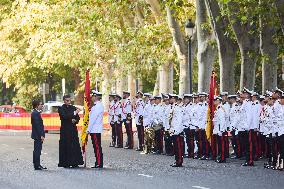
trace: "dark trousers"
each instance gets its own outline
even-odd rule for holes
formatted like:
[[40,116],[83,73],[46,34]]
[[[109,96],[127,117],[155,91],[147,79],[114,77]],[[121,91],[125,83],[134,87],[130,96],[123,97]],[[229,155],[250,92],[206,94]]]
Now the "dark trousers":
[[240,132],[241,138],[240,136],[241,145],[242,145],[244,149],[244,153],[246,158],[246,163],[251,164],[253,164],[253,158],[254,160],[253,153],[254,155],[253,150],[253,134],[252,130],[248,131],[242,131]]
[[185,134],[186,138],[187,148],[188,157],[193,158],[194,156],[194,152],[195,146],[194,141],[195,129],[192,129],[188,128],[186,129],[185,130]]
[[126,146],[132,149],[134,145],[133,136],[132,124],[132,120],[127,120],[127,119],[123,121],[125,126],[127,137],[127,142]]
[[112,133],[112,145],[115,146],[116,144],[117,137],[116,132],[115,124],[109,124],[111,125]]
[[211,150],[212,160],[216,160],[217,156],[218,144],[217,146],[218,142],[217,140],[218,136],[219,135],[213,134],[211,138]]
[[235,134],[235,130],[232,130],[231,133],[231,137],[232,135],[231,140],[231,141],[234,153],[238,158],[239,156],[238,147],[237,136]]
[[252,138],[253,156],[254,160],[258,160],[260,152],[259,152],[258,137],[258,132],[253,130],[251,130],[252,134]]
[[172,155],[174,154],[173,143],[173,137],[171,136],[170,135],[168,131],[165,131],[164,137],[165,145],[165,151],[166,155]]
[[97,165],[101,167],[103,167],[103,156],[101,144],[101,133],[94,133],[90,134],[91,136],[93,146],[96,159],[95,167],[96,165],[97,167]]
[[163,143],[164,131],[163,127],[162,129],[160,129],[156,131],[155,132],[155,141],[156,145],[155,150],[159,153],[163,153],[163,147],[164,149]]
[[184,137],[180,135],[173,135],[174,151],[176,163],[178,165],[182,165],[183,161],[184,151]]
[[115,124],[115,128],[116,132],[115,130],[117,137],[117,147],[118,147],[122,148],[123,146],[123,137],[122,126],[122,122],[116,122]]
[[206,133],[204,129],[199,129],[197,133],[197,137],[198,141],[197,143],[198,149],[198,157],[203,157],[201,156],[209,157],[209,143],[206,137]]
[[276,166],[277,160],[277,154],[278,156],[277,149],[277,141],[276,137],[272,137],[272,134],[270,134],[269,137],[266,138],[266,139],[268,146],[268,161],[271,165]]
[[143,125],[137,125],[138,140],[139,142],[138,148],[141,150],[143,149],[144,143],[144,129]]
[[246,155],[246,150],[248,150],[248,143],[249,145],[248,138],[248,131],[239,131],[238,136],[240,144],[240,157],[245,157]]
[[36,139],[35,141],[34,139],[34,143],[33,158],[33,163],[35,168],[38,168],[36,167],[40,166],[40,159],[42,147],[42,141],[38,139]]
[[280,159],[284,159],[284,134],[280,136],[279,137],[279,147],[280,155]]
[[227,150],[227,141],[226,143],[227,139],[227,135],[225,131],[223,134],[222,132],[222,136],[217,136],[218,150],[217,149],[218,153],[218,159],[222,161],[225,161],[226,160]]
[[224,143],[225,147],[225,148],[224,151],[225,149],[225,154],[226,158],[229,158],[229,141],[228,132],[226,131],[223,133],[222,134],[224,141],[225,145]]
[[267,152],[265,151],[267,151],[267,147],[265,143],[265,136],[261,133],[259,133],[258,136],[258,144],[259,152],[258,156],[261,157],[265,157],[267,156]]

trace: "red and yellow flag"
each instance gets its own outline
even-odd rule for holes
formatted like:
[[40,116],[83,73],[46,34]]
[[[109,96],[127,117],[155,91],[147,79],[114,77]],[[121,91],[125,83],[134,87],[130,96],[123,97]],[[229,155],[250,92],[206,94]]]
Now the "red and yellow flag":
[[213,131],[214,126],[212,121],[213,119],[215,109],[214,104],[214,96],[216,92],[216,77],[214,72],[213,71],[211,77],[210,82],[209,97],[208,106],[207,119],[206,134],[208,141],[211,142],[211,138]]
[[85,153],[85,149],[87,142],[88,135],[87,134],[87,130],[89,123],[90,104],[91,103],[90,88],[90,81],[89,70],[87,70],[86,73],[85,87],[84,102],[84,113],[83,124],[81,136],[82,146],[83,153]]

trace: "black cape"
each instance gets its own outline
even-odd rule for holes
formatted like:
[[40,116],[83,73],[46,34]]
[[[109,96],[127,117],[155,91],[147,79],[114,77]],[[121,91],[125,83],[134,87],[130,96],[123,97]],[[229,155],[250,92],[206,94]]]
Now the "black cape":
[[[80,145],[79,141],[77,128],[76,125],[79,121],[80,119],[79,115],[74,115],[74,111],[76,111],[76,107],[75,107],[71,105],[68,106],[64,104],[63,106],[58,109],[59,114],[61,121],[60,135],[59,146],[59,162],[58,167],[67,167],[72,166],[83,165],[84,164]],[[72,119],[76,119],[76,123],[74,124],[72,123]]]

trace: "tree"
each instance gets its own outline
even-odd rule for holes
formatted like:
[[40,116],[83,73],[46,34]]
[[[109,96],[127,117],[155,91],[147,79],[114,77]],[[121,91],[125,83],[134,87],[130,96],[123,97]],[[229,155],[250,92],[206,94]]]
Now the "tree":
[[197,34],[198,50],[197,54],[198,66],[198,91],[200,92],[205,91],[209,91],[210,78],[213,67],[213,63],[215,59],[216,54],[216,50],[214,46],[214,36],[211,32],[208,26],[207,14],[205,2],[204,0],[196,0],[196,24]]

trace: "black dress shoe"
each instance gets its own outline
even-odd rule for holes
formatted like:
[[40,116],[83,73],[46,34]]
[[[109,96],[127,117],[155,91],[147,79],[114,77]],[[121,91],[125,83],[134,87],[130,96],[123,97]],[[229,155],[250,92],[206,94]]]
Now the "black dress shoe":
[[221,160],[219,159],[215,161],[218,163],[226,163],[226,160]]
[[177,164],[175,163],[170,166],[172,167],[182,167],[182,164]]
[[35,170],[43,170],[39,165],[38,167],[34,167]]
[[132,147],[126,146],[128,147],[124,147],[124,149],[133,149],[133,147]]
[[103,166],[96,165],[94,166],[90,167],[92,168],[96,168],[94,169],[103,168]]
[[74,166],[71,166],[71,168],[78,168],[80,166],[76,165],[72,165]]
[[46,170],[48,168],[41,166],[43,165],[38,166],[42,169]]
[[254,166],[254,164],[252,163],[245,162],[247,163],[242,164],[242,166]]
[[238,156],[234,155],[229,158],[231,159],[237,159],[237,157]]

